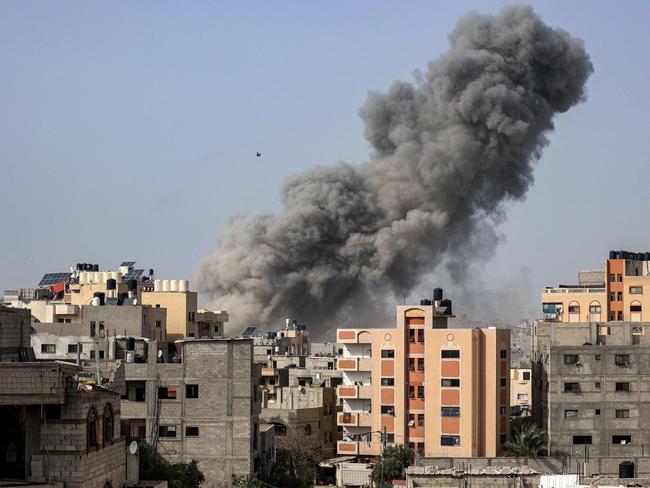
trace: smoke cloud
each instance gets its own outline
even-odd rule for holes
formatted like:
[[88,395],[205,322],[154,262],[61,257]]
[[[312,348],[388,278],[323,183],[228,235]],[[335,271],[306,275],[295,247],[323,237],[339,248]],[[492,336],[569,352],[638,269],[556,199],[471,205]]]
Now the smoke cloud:
[[545,25],[529,6],[506,7],[496,16],[471,13],[463,17],[449,37],[449,51],[428,64],[428,71],[416,73],[414,83],[396,81],[386,93],[370,92],[359,113],[365,124],[365,136],[371,146],[370,161],[357,165],[343,163],[317,167],[286,179],[282,189],[283,210],[277,215],[234,216],[219,235],[217,248],[203,259],[198,271],[199,287],[221,308],[228,309],[236,326],[267,325],[270,321],[291,315],[321,328],[334,327],[332,320],[383,307],[383,298],[412,290],[422,278],[444,263],[455,280],[462,281],[471,262],[490,256],[498,240],[495,227],[503,218],[503,203],[524,198],[533,180],[533,168],[547,142],[555,114],[564,112],[585,99],[585,83],[594,69],[581,41],[562,30]]

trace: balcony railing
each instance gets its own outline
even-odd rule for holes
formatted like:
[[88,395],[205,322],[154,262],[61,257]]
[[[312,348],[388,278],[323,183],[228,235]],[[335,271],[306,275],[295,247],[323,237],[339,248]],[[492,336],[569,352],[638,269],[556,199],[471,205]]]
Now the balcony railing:
[[371,386],[367,385],[339,385],[337,388],[337,397],[345,399],[370,399],[372,392]]
[[372,358],[354,357],[348,358],[339,358],[337,361],[337,369],[343,371],[371,371],[372,367]]
[[355,427],[355,426],[362,427],[371,427],[371,414],[368,412],[343,412],[338,414],[338,425],[342,426]]

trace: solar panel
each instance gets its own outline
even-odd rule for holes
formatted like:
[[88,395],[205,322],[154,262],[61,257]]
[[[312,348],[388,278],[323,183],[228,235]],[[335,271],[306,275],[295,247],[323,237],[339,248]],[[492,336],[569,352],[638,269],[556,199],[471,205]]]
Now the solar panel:
[[124,266],[131,267],[136,263],[133,261],[123,261],[120,266]]
[[41,287],[50,286],[61,282],[66,280],[70,277],[70,273],[68,272],[66,273],[49,273],[45,274],[37,286]]
[[144,272],[144,269],[134,269],[132,270],[131,270],[121,278],[124,281],[132,280],[130,279],[140,280]]
[[246,328],[242,335],[242,337],[249,337],[255,332],[257,328],[253,326],[250,326]]

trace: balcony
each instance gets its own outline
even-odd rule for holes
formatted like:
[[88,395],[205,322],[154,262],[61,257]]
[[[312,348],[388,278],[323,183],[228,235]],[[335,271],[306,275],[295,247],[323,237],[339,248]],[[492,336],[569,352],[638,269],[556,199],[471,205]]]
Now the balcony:
[[338,414],[338,425],[342,426],[353,427],[371,427],[371,417],[369,412],[343,412]]
[[359,329],[338,329],[337,332],[337,342],[341,344],[360,344],[365,343],[367,344],[371,342],[371,334],[367,330]]
[[337,397],[345,399],[371,399],[372,390],[370,385],[339,385],[337,388]]
[[337,370],[344,371],[371,371],[372,367],[372,359],[368,357],[351,357],[349,358],[339,358],[337,361]]
[[77,305],[65,304],[60,304],[56,303],[58,304],[54,304],[54,313],[57,315],[77,315],[79,311]]
[[337,452],[341,455],[354,455],[375,456],[380,454],[380,448],[379,443],[363,441],[337,441]]

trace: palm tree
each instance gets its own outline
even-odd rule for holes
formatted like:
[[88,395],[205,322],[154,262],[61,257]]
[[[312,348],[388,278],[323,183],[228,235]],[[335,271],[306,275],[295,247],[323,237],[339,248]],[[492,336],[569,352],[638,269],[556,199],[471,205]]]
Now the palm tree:
[[519,457],[537,457],[545,445],[546,433],[542,428],[531,422],[527,422],[522,424],[519,428],[512,433],[511,439],[504,444],[504,448],[508,454]]

